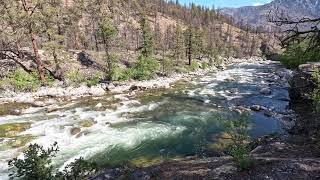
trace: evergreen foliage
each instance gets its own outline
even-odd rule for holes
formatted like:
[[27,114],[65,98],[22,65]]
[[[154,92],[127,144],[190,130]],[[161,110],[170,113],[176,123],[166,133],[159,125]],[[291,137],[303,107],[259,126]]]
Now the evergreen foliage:
[[88,162],[82,158],[77,159],[73,162],[65,167],[62,172],[56,172],[52,164],[52,158],[55,157],[59,150],[57,143],[54,143],[49,149],[45,149],[41,146],[37,144],[30,144],[29,146],[23,153],[24,156],[23,159],[14,158],[8,162],[10,169],[10,176],[9,174],[10,179],[36,180],[63,180],[67,179],[70,180],[87,179],[93,175],[97,172],[97,167],[95,163]]

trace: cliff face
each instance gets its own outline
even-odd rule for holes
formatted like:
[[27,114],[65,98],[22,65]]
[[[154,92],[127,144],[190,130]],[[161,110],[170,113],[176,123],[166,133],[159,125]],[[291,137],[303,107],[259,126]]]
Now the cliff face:
[[267,26],[272,28],[273,24],[267,22],[267,16],[270,11],[277,9],[280,11],[284,11],[289,17],[293,18],[297,18],[306,17],[313,18],[320,17],[320,0],[275,0],[270,3],[260,6],[250,6],[238,8],[227,8],[222,10],[223,13],[232,16],[237,22],[241,22],[248,23],[254,26]]

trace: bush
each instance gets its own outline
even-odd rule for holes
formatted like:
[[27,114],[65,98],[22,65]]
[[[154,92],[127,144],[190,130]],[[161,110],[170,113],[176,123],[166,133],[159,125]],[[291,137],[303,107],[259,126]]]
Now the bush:
[[307,62],[319,60],[320,59],[320,55],[319,52],[315,51],[306,51],[308,47],[308,41],[306,40],[299,43],[296,43],[288,47],[285,51],[280,57],[280,60],[286,67],[291,68],[297,68],[298,66]]
[[164,58],[162,62],[162,71],[164,74],[164,75],[168,76],[172,74],[174,70],[174,66],[173,61],[169,58]]
[[68,85],[72,85],[75,86],[81,84],[81,83],[86,81],[84,76],[80,71],[76,70],[69,72],[65,75],[65,79],[66,79]]
[[199,69],[199,64],[197,62],[193,61],[190,66],[187,67],[188,71],[194,72],[195,71]]
[[17,69],[17,70],[9,74],[8,77],[4,80],[8,82],[3,82],[3,84],[8,84],[12,85],[15,90],[22,91],[33,91],[38,88],[40,87],[41,83],[39,79],[38,80],[38,75],[35,71],[30,74],[25,71],[21,69]]
[[87,161],[85,161],[81,156],[80,158],[75,160],[75,161],[70,164],[66,166],[62,172],[57,173],[56,178],[56,179],[60,179],[62,180],[66,179],[70,180],[87,179],[91,176],[95,174],[97,171],[97,166],[95,163],[91,163]]
[[227,153],[232,156],[234,161],[238,167],[242,170],[245,170],[250,168],[252,164],[249,154],[250,152],[249,144],[250,140],[249,133],[249,114],[243,114],[240,118],[236,120],[228,121],[224,124],[227,132],[231,137],[231,141],[232,141],[231,145],[228,147],[228,151]]
[[202,62],[201,67],[203,69],[207,69],[211,66],[206,62]]
[[132,70],[132,74],[134,79],[141,80],[148,80],[154,77],[159,70],[159,64],[155,58],[151,57],[145,57],[141,55],[138,59],[138,63],[136,65]]
[[9,175],[10,179],[19,178],[37,180],[48,180],[53,179],[54,176],[52,172],[53,168],[51,164],[51,158],[55,156],[58,151],[58,148],[56,142],[52,147],[46,150],[42,147],[36,144],[31,144],[25,152],[24,150],[24,159],[19,159],[15,158],[9,161],[8,164],[12,173]]
[[98,85],[100,83],[101,75],[99,74],[94,74],[92,77],[87,80],[87,86],[90,87]]
[[49,86],[53,86],[55,79],[52,75],[48,74],[46,74],[45,79],[44,83],[43,81],[42,84],[42,85]]
[[179,73],[187,73],[188,71],[188,69],[184,66],[179,66],[175,68],[175,71]]
[[112,81],[118,81],[122,80],[123,75],[124,71],[120,68],[119,67],[115,67],[109,72],[108,73],[108,79]]
[[52,160],[51,159],[56,156],[56,154],[59,150],[56,142],[51,147],[46,150],[41,146],[34,144],[29,145],[28,149],[23,152],[24,156],[24,159],[19,159],[15,158],[9,161],[8,163],[11,172],[9,176],[11,180],[15,178],[21,179],[32,180],[53,180],[51,179],[59,180],[63,180],[67,179],[72,180],[83,179],[87,179],[93,175],[97,172],[97,167],[95,163],[91,163],[86,161],[82,158],[77,159],[72,163],[66,166],[62,172],[55,173],[53,166],[51,164]]
[[126,81],[134,78],[134,70],[135,72],[134,68],[130,68],[124,71],[123,70],[120,78],[119,81]]

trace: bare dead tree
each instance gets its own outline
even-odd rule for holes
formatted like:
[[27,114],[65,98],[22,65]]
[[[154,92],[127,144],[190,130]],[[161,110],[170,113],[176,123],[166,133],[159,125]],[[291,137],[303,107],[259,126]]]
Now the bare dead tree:
[[320,23],[320,17],[318,18],[303,17],[298,19],[296,18],[289,17],[285,12],[278,9],[277,9],[269,11],[267,16],[268,22],[274,23],[274,24],[282,29],[282,32],[280,37],[279,38],[283,47],[285,48],[291,45],[296,42],[301,42],[305,40],[309,41],[307,50],[305,51],[309,51],[320,50],[320,31],[319,27]]

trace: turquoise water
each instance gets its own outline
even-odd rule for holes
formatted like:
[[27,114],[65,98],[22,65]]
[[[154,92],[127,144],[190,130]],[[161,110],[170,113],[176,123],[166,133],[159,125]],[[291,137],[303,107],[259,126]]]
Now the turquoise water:
[[[161,162],[171,158],[193,155],[207,156],[220,153],[210,146],[219,141],[219,135],[225,130],[221,124],[226,121],[239,118],[239,114],[232,110],[235,107],[240,106],[249,107],[253,105],[260,105],[270,108],[276,113],[281,113],[286,111],[288,107],[288,101],[281,100],[289,97],[287,88],[280,84],[274,83],[270,85],[265,81],[280,67],[276,65],[254,64],[243,64],[236,67],[231,67],[227,70],[219,72],[212,72],[205,76],[186,81],[177,82],[172,89],[153,90],[135,94],[128,93],[95,98],[91,98],[59,103],[61,110],[47,114],[43,108],[30,108],[22,116],[0,116],[0,124],[15,123],[23,123],[27,122],[31,124],[30,128],[22,132],[17,136],[30,136],[35,137],[27,143],[37,143],[46,147],[55,142],[59,144],[60,150],[53,162],[56,167],[62,167],[80,157],[97,162],[100,166],[111,167],[125,165],[141,165],[156,162]],[[276,116],[268,117],[261,112],[252,112],[250,118],[250,134],[252,138],[273,133],[284,133],[283,125]],[[4,137],[0,143],[0,171],[4,178],[7,173],[6,161],[11,158],[20,155],[25,145],[18,147],[11,147],[6,144],[9,138]],[[260,95],[259,90],[266,85],[272,89],[272,94],[268,96]],[[83,121],[93,122],[89,125],[81,125]],[[102,103],[102,107],[96,107],[97,103]],[[71,133],[75,128],[79,128],[75,133]]]

